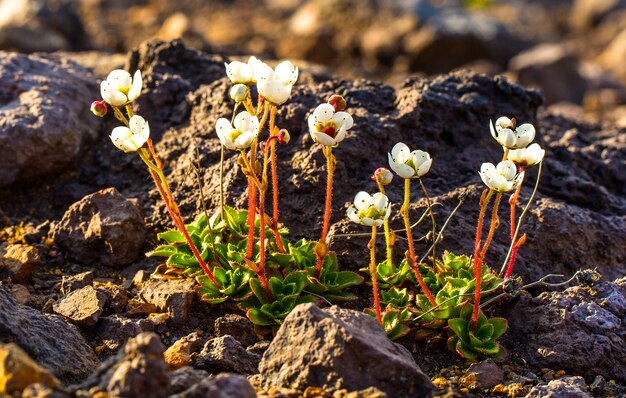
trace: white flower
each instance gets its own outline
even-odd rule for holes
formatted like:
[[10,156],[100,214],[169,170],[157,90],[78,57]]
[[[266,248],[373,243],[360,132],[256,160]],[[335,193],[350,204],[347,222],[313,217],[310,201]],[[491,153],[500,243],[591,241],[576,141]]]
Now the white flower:
[[248,61],[248,64],[252,70],[254,83],[263,78],[274,73],[273,69],[268,65],[257,58],[253,56],[251,56]]
[[529,145],[533,140],[535,136],[535,129],[533,125],[528,123],[523,124],[515,128],[515,122],[507,117],[501,117],[496,120],[495,127],[490,121],[490,130],[493,137],[498,143],[506,148],[513,149],[523,148]]
[[142,117],[138,115],[135,115],[130,118],[129,124],[130,128],[123,126],[114,128],[110,136],[111,139],[114,145],[125,152],[129,152],[136,151],[144,145],[149,138],[150,131],[148,122]]
[[353,222],[369,226],[378,226],[382,225],[384,221],[388,219],[390,214],[390,204],[387,196],[381,193],[376,193],[372,196],[366,192],[362,191],[355,196],[354,203],[347,211],[347,217]]
[[224,118],[217,119],[216,127],[217,133],[220,140],[225,147],[234,150],[241,150],[249,148],[256,137],[257,137],[259,128],[259,122],[257,117],[250,114],[246,111],[243,111],[236,116],[234,122],[234,128],[230,121]]
[[232,83],[237,84],[250,84],[254,82],[254,76],[252,67],[249,63],[245,63],[238,61],[233,61],[230,63],[225,63],[226,72],[228,77]]
[[537,164],[543,160],[545,154],[545,150],[540,147],[539,144],[535,143],[525,148],[518,149],[509,151],[508,158],[510,160],[521,166],[528,167]]
[[125,70],[118,69],[111,72],[108,76],[106,80],[101,82],[101,94],[103,99],[108,103],[114,106],[122,106],[134,101],[140,96],[142,88],[142,80],[141,73],[138,69],[133,77]]
[[326,146],[337,146],[345,137],[347,130],[353,126],[353,120],[350,114],[344,111],[336,112],[333,106],[326,103],[318,106],[308,118],[308,125],[311,136],[316,142]]
[[298,76],[298,68],[289,61],[282,61],[273,71],[269,66],[258,60],[255,61],[251,59],[249,62],[253,62],[254,75],[257,82],[257,86],[259,93],[267,99],[271,103],[275,105],[282,105],[290,96],[293,85],[296,81]]
[[522,181],[524,177],[524,172],[518,173],[517,168],[511,160],[506,160],[499,163],[496,167],[491,163],[483,163],[479,173],[484,183],[491,189],[501,192],[508,192],[516,188]]
[[428,172],[432,164],[432,160],[427,152],[420,150],[415,150],[411,152],[408,146],[403,143],[397,143],[392,149],[391,153],[388,153],[388,159],[391,169],[403,178],[420,178]]

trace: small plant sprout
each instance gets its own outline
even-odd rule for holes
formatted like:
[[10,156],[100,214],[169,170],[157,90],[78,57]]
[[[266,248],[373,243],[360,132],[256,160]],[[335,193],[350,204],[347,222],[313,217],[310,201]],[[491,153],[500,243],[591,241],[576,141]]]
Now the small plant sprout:
[[368,245],[370,252],[370,261],[369,272],[371,276],[376,317],[382,326],[383,323],[379,298],[375,248],[377,227],[383,224],[389,218],[391,205],[388,200],[387,196],[379,192],[371,195],[366,192],[362,191],[355,196],[354,205],[347,210],[347,215],[350,220],[356,223],[363,225],[370,226],[372,230],[371,235],[371,239]]
[[[137,71],[133,77],[127,72],[123,70],[115,70],[109,74],[106,80],[101,83],[101,93],[104,99],[112,108],[117,119],[125,125],[114,128],[110,137],[115,146],[127,153],[136,152],[148,167],[156,186],[175,225],[204,273],[216,286],[220,285],[213,273],[202,257],[200,252],[188,232],[163,171],[162,162],[155,152],[150,136],[149,123],[141,116],[133,114],[132,102],[138,98],[142,89],[141,71]],[[92,105],[92,112],[98,116],[103,116],[102,104],[97,102]]]
[[[424,293],[432,305],[436,305],[435,298],[421,276],[416,259],[414,245],[409,216],[410,195],[411,179],[417,178],[421,181],[421,177],[429,171],[432,163],[429,153],[420,150],[410,151],[409,147],[403,143],[397,143],[388,155],[389,165],[398,175],[404,179],[404,202],[400,211],[403,217],[407,238],[409,250],[408,249],[407,261],[413,270],[417,280]],[[432,208],[428,199],[429,211],[432,216]],[[433,234],[435,240],[437,236]]]
[[323,220],[323,225],[321,237],[315,250],[317,257],[316,270],[315,274],[317,278],[321,273],[324,260],[328,252],[328,245],[327,240],[330,224],[330,220],[332,200],[333,177],[336,160],[331,150],[338,145],[345,137],[347,132],[353,125],[353,120],[350,114],[344,111],[346,107],[346,100],[339,96],[335,95],[329,98],[329,103],[319,105],[308,118],[308,122],[309,132],[314,141],[322,145],[322,149],[327,161],[327,182],[325,208]]

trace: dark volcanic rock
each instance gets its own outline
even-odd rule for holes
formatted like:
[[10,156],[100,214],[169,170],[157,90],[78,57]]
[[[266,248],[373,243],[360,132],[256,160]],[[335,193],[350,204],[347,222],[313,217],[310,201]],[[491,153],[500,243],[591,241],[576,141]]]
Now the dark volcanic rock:
[[303,390],[307,387],[321,387],[334,390],[345,389],[352,391],[360,390],[373,386],[392,396],[429,397],[433,387],[428,376],[422,372],[407,349],[390,341],[384,331],[374,318],[363,313],[334,306],[324,311],[311,304],[304,304],[298,306],[285,320],[274,339],[265,353],[259,367],[264,386],[268,388],[291,388]]
[[250,352],[241,346],[240,342],[231,336],[227,335],[209,340],[204,347],[196,359],[195,366],[209,371],[215,374],[222,372],[233,372],[246,375],[254,374],[258,373],[258,368],[261,357],[260,355]]
[[53,306],[54,312],[65,317],[71,322],[80,326],[92,326],[96,324],[103,311],[107,298],[107,294],[90,286],[86,286],[72,292],[58,301]]
[[95,139],[98,133],[97,122],[90,113],[88,103],[97,94],[96,83],[89,71],[76,63],[59,56],[38,54],[28,55],[0,52],[0,187],[9,185],[17,181],[26,181],[33,178],[58,173],[76,161],[83,147]]
[[68,294],[71,292],[93,284],[94,276],[92,271],[88,271],[82,273],[70,276],[64,275],[61,282],[61,292],[64,294]]
[[96,356],[76,328],[66,323],[61,317],[54,315],[45,315],[34,309],[16,303],[4,288],[0,286],[0,342],[14,342],[27,352],[32,358],[50,370],[60,379],[67,382],[75,382],[87,376],[97,365]]
[[537,297],[523,296],[512,304],[506,315],[510,326],[511,340],[523,346],[524,357],[532,366],[560,369],[592,379],[599,374],[622,382],[626,380],[626,329],[624,324],[626,317],[626,278],[612,282],[600,282],[590,288],[577,286],[561,292],[545,292]]
[[180,326],[187,321],[195,293],[194,287],[195,281],[186,279],[174,280],[162,279],[164,280],[150,280],[144,283],[141,293],[147,302],[156,306],[157,310],[163,312],[167,312],[170,316],[170,323]]
[[254,398],[258,396],[246,378],[240,375],[223,373],[213,378],[207,378],[180,394],[174,395],[171,398]]
[[20,283],[30,280],[33,274],[39,266],[41,262],[39,252],[34,246],[19,244],[13,244],[5,247],[0,247],[0,271],[4,268],[13,281]]
[[116,315],[110,315],[112,316],[101,317],[95,327],[95,331],[107,348],[113,351],[118,350],[129,339],[143,332],[153,331],[154,325],[149,320],[141,319],[131,319]]
[[191,368],[193,367],[186,366],[175,370],[170,373],[170,386],[168,392],[171,395],[180,393],[186,390],[208,378],[209,378],[210,374],[204,370]]
[[566,377],[556,380],[550,381],[549,383],[535,386],[525,398],[591,398],[591,395],[587,391],[587,387],[583,378],[578,376],[571,377]]
[[138,259],[146,234],[146,228],[142,213],[138,207],[119,193],[115,188],[108,188],[87,196],[72,205],[65,214],[60,222],[53,227],[53,236],[55,243],[66,250],[73,258],[84,264],[91,265],[95,262],[107,265],[124,266]]
[[258,337],[255,332],[252,323],[245,317],[235,314],[229,314],[225,316],[217,318],[214,324],[215,328],[215,333],[217,337],[228,335],[233,337],[240,342],[243,347],[247,347],[254,344],[259,341]]

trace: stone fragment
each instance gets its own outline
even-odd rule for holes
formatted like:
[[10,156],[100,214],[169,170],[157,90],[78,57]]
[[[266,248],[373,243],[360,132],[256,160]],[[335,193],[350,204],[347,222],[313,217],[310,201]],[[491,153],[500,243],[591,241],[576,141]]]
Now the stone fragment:
[[247,318],[240,315],[233,314],[229,314],[222,317],[217,318],[214,323],[215,329],[215,335],[218,337],[228,335],[232,336],[240,342],[243,347],[247,347],[254,344],[259,341],[258,337],[255,332],[252,323]]
[[12,279],[18,283],[24,283],[31,279],[34,272],[39,266],[41,262],[39,252],[34,246],[19,244],[12,244],[5,247],[0,253],[0,269],[4,268]]
[[588,393],[586,384],[583,378],[579,376],[572,376],[568,377],[564,377],[557,380],[553,380],[546,384],[543,384],[533,387],[531,391],[527,394],[525,398],[591,398],[592,396]]
[[186,390],[208,378],[209,378],[210,374],[204,370],[196,369],[186,366],[175,370],[170,373],[170,384],[168,392],[171,395],[178,394]]
[[17,345],[13,343],[7,344],[0,344],[0,394],[12,394],[21,391],[28,386],[35,383],[40,383],[50,387],[54,388],[59,386],[59,381],[46,369],[41,366],[32,359]]
[[504,383],[504,373],[496,363],[491,360],[485,360],[481,362],[470,366],[461,382],[465,386],[473,390],[476,389],[490,389],[499,384]]
[[94,276],[92,271],[89,271],[78,274],[69,276],[64,275],[61,282],[61,293],[66,295],[75,290],[77,290],[89,285],[93,285]]
[[203,380],[187,390],[179,394],[173,396],[170,398],[256,398],[257,394],[246,378],[240,375],[226,373],[222,373],[213,378],[207,378]]
[[0,285],[0,336],[5,339],[16,343],[36,361],[52,371],[56,377],[67,383],[72,383],[87,377],[95,368],[98,362],[94,353],[83,337],[74,326],[68,324],[62,317],[55,315],[46,315],[32,308],[18,304],[4,288]]
[[56,302],[53,306],[54,312],[65,317],[71,322],[79,326],[87,327],[95,325],[103,311],[107,298],[107,294],[90,286],[86,286],[74,291]]
[[333,390],[344,389],[356,392],[373,386],[391,396],[429,397],[433,388],[430,379],[416,364],[410,352],[404,347],[390,341],[384,331],[374,318],[363,313],[334,306],[326,310],[322,310],[311,304],[303,304],[296,307],[287,317],[264,355],[259,367],[264,387],[269,388],[291,388],[302,390],[308,387],[319,387]]
[[258,373],[258,368],[261,357],[257,354],[250,352],[243,348],[239,342],[231,336],[227,335],[209,340],[204,347],[196,359],[195,366],[206,370],[214,374],[222,372],[232,372],[247,375]]
[[192,363],[192,355],[200,351],[202,344],[202,340],[198,334],[195,332],[178,340],[165,351],[164,356],[166,362],[171,370],[177,369],[188,366]]
[[127,265],[138,259],[146,234],[146,227],[142,212],[134,203],[123,196],[114,188],[107,188],[86,196],[79,201],[70,206],[59,223],[53,226],[52,232],[55,243],[68,252],[71,257],[84,264],[99,263],[112,266],[122,266]]
[[116,314],[111,316],[101,317],[94,329],[96,333],[102,340],[105,346],[111,351],[115,351],[121,348],[130,338],[134,337],[143,332],[154,331],[154,326],[150,321],[141,319],[132,319],[123,317]]
[[157,310],[161,312],[167,312],[170,316],[170,322],[174,325],[180,326],[186,322],[189,316],[190,310],[195,294],[195,281],[183,279],[173,280],[161,279],[163,280],[150,280],[144,283],[141,293],[142,297],[149,303],[155,305]]

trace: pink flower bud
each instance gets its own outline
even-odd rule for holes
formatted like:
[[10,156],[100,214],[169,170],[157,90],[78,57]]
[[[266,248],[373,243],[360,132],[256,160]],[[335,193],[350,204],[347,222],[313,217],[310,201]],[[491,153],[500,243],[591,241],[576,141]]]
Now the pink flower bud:
[[393,178],[393,173],[389,170],[385,168],[378,168],[372,177],[372,180],[376,181],[377,183],[379,180],[382,185],[388,185],[392,182]]
[[337,112],[342,111],[346,109],[347,108],[347,104],[344,98],[340,95],[335,94],[330,97],[327,102],[331,105],[332,105],[336,113]]
[[99,117],[104,117],[108,112],[108,108],[106,102],[103,100],[99,101],[96,101],[92,102],[90,109],[93,114]]
[[279,144],[288,144],[290,140],[290,136],[289,132],[285,129],[281,129],[278,133],[278,140]]

